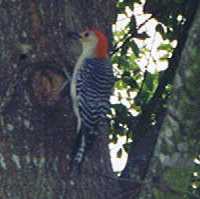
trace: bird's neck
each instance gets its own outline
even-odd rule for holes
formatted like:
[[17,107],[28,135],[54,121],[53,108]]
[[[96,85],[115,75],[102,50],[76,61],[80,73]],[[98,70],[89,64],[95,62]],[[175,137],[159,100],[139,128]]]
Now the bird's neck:
[[90,58],[96,58],[96,54],[95,47],[93,46],[84,46],[84,43],[83,45],[83,49],[81,54],[79,58],[85,59]]
[[83,64],[85,59],[107,59],[108,57],[108,56],[106,53],[105,56],[98,56],[98,55],[94,46],[84,46],[83,44],[83,49],[81,55],[79,57],[75,68],[78,70],[82,67],[82,63]]
[[83,66],[85,58],[86,59],[96,58],[95,57],[95,56],[91,50],[87,49],[83,50],[77,61],[74,71],[74,73],[77,73]]
[[96,48],[87,48],[86,50],[85,48],[79,58],[80,59],[84,60],[85,59],[90,59],[94,58],[99,59],[106,59],[108,58],[108,54],[106,53],[107,54],[102,54],[96,53],[98,52],[94,49]]

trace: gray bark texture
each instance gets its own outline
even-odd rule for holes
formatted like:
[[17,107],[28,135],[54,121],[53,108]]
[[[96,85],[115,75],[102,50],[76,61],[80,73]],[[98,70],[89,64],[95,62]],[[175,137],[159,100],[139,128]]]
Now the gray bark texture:
[[93,149],[87,156],[83,165],[81,175],[73,177],[69,175],[69,166],[70,156],[75,137],[75,129],[76,121],[72,109],[69,93],[69,83],[61,94],[57,92],[67,76],[62,71],[67,70],[69,75],[72,73],[75,61],[80,52],[80,45],[68,38],[66,32],[69,31],[80,31],[91,27],[100,29],[106,33],[111,41],[112,38],[111,27],[115,20],[115,0],[87,0],[55,0],[51,1],[45,0],[0,0],[0,116],[0,198],[5,199],[54,199],[58,198],[81,199],[109,199],[114,197],[118,192],[118,185],[114,179],[109,156],[108,143],[106,132],[99,136]]
[[[191,188],[191,178],[194,171],[195,173],[195,167],[194,158],[198,156],[200,148],[200,138],[199,140],[200,128],[199,118],[200,110],[199,108],[200,104],[200,88],[199,84],[200,80],[200,60],[199,56],[200,52],[200,8],[199,6],[191,28],[183,52],[182,50],[181,60],[173,83],[174,89],[171,97],[168,103],[168,111],[165,119],[164,120],[154,153],[145,181],[143,183],[143,189],[140,195],[139,199],[154,199],[158,198],[167,199],[190,198],[189,186]],[[192,198],[198,198],[194,194]]]

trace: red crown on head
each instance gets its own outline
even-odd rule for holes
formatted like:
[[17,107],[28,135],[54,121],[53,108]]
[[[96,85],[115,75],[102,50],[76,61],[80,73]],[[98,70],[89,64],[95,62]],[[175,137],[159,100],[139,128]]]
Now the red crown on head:
[[103,32],[93,28],[91,29],[89,29],[89,31],[93,31],[96,35],[98,39],[98,42],[96,48],[96,57],[101,59],[103,58],[107,58],[108,56],[108,40],[106,36]]

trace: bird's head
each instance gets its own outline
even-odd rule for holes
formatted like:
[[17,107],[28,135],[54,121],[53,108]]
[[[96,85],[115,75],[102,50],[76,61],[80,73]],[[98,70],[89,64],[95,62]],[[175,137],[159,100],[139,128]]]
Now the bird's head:
[[82,54],[87,57],[90,58],[94,58],[103,59],[108,57],[108,42],[107,38],[104,33],[98,30],[92,29],[91,30],[87,30],[80,33],[74,33],[74,38],[77,37],[75,38],[79,39],[82,44],[83,48]]

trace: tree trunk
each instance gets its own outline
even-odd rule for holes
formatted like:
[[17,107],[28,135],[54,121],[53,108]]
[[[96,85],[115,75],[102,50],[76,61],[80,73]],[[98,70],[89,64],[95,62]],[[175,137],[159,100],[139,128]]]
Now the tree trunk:
[[73,177],[69,175],[69,166],[70,156],[75,137],[75,129],[76,123],[69,95],[69,83],[61,93],[57,92],[67,77],[65,71],[71,74],[77,57],[80,52],[80,46],[68,38],[66,32],[69,31],[80,31],[90,27],[100,28],[112,39],[111,26],[115,20],[115,0],[99,0],[95,1],[75,0],[42,1],[34,0],[14,0],[12,1],[0,1],[0,51],[0,138],[0,198],[8,199],[12,198],[19,199],[28,198],[32,199],[52,198],[89,199],[87,198],[107,199],[113,197],[113,194],[117,194],[118,186],[113,176],[110,160],[108,146],[108,141],[106,132],[97,139],[96,144],[83,163],[81,175]]
[[[144,182],[144,186],[139,198],[144,199],[152,198],[151,199],[161,198],[165,199],[188,198],[192,194],[188,191],[191,184],[191,179],[192,175],[195,170],[194,158],[199,154],[199,133],[200,126],[199,121],[200,91],[200,85],[199,87],[200,78],[199,74],[200,70],[200,61],[199,56],[200,50],[200,44],[199,40],[200,32],[200,7],[198,7],[197,12],[188,36],[185,47],[181,55],[181,59],[174,83],[174,90],[168,104],[168,111],[161,130],[154,153],[153,157],[150,163],[150,168]],[[197,198],[194,194],[192,198]]]

